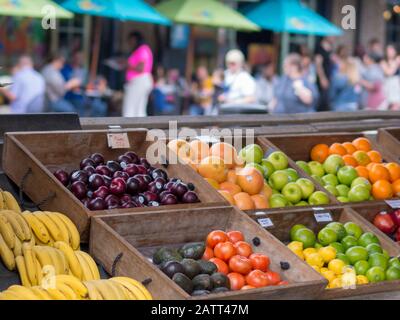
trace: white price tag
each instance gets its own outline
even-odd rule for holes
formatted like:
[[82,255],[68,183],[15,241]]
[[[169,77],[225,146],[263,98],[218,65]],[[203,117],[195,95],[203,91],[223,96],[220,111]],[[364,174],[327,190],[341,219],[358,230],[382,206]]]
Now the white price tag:
[[128,135],[127,133],[108,133],[107,136],[108,142],[108,146],[113,149],[129,149],[130,147],[130,145]]
[[391,208],[396,209],[400,209],[400,200],[387,200],[385,201]]
[[333,220],[331,214],[329,212],[326,212],[322,213],[316,213],[314,214],[315,218],[318,223],[328,222],[332,222]]
[[269,218],[261,218],[263,219],[258,219],[258,223],[264,228],[267,228],[274,227],[274,225],[271,219]]

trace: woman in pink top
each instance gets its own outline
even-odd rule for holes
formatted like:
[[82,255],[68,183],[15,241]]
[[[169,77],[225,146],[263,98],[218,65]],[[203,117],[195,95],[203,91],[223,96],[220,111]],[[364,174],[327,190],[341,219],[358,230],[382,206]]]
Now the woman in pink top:
[[137,32],[133,32],[128,36],[128,41],[132,44],[134,51],[128,59],[126,78],[125,93],[123,107],[123,117],[143,117],[147,116],[147,107],[148,99],[153,87],[152,71],[153,65],[153,55],[149,46],[145,43],[142,35]]

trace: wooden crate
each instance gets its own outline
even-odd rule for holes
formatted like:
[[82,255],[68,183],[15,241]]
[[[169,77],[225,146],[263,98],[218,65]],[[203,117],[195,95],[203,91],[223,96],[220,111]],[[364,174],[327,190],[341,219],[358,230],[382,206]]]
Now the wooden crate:
[[[134,277],[141,281],[149,278],[153,281],[147,286],[156,299],[193,299],[154,265],[149,258],[157,247],[166,246],[178,247],[185,243],[204,241],[208,233],[214,230],[240,230],[250,244],[256,236],[262,241],[259,247],[253,247],[256,252],[267,254],[271,259],[271,269],[280,273],[283,279],[287,280],[290,284],[286,286],[275,286],[251,290],[246,292],[240,291],[208,296],[198,299],[312,299],[318,296],[323,292],[326,282],[317,272],[310,268],[279,241],[244,214],[233,207],[222,207],[210,209],[197,209],[174,211],[166,215],[161,212],[154,212],[150,214],[122,214],[110,216],[97,216],[92,219],[91,229],[90,252],[105,268],[110,273],[114,265],[115,275]],[[280,265],[281,261],[289,262],[292,267],[286,271],[281,270]],[[122,253],[122,257],[117,264],[116,257],[121,257]]]
[[[54,193],[54,197],[39,207],[44,210],[60,211],[68,215],[77,226],[83,241],[87,241],[89,228],[90,217],[96,215],[113,214],[123,212],[134,212],[184,209],[198,207],[226,205],[225,199],[221,196],[205,181],[199,178],[188,166],[180,164],[170,164],[166,170],[170,176],[179,178],[186,182],[193,182],[201,202],[196,204],[182,204],[171,206],[162,206],[155,208],[144,208],[122,209],[99,211],[90,211],[64,186],[51,174],[57,169],[63,169],[69,172],[75,169],[79,169],[80,160],[95,152],[101,152],[108,161],[114,159],[120,154],[127,151],[122,149],[112,149],[108,147],[107,136],[108,131],[68,131],[58,132],[12,133],[6,134],[5,146],[3,156],[3,164],[5,172],[18,186],[29,169],[31,173],[26,177],[23,190],[36,204]],[[146,140],[147,130],[129,130],[127,131],[131,149],[144,157],[147,149],[152,143]]]
[[378,130],[377,140],[380,145],[383,146],[387,153],[389,153],[393,159],[397,162],[400,161],[400,128],[385,128],[387,129],[382,129]]
[[[316,210],[291,211],[284,214],[277,212],[266,213],[263,215],[259,214],[250,216],[261,224],[260,219],[270,219],[272,225],[266,228],[269,232],[284,243],[287,244],[290,242],[290,229],[297,224],[302,224],[313,230],[316,234],[330,222],[317,222],[315,215],[316,213],[329,212],[333,221],[344,223],[351,221],[357,224],[362,228],[364,232],[372,232],[379,238],[382,248],[386,250],[392,257],[400,255],[400,246],[398,246],[390,239],[382,233],[369,222],[349,207],[341,207],[337,206],[335,207],[326,208],[322,211]],[[398,291],[400,287],[400,281],[386,281],[380,283],[358,286],[354,289],[326,289],[318,299],[335,299],[383,292]]]

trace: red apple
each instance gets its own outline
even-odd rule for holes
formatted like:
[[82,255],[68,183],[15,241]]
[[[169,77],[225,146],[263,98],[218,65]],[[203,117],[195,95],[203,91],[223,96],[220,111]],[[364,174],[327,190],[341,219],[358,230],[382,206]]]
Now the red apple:
[[396,209],[398,210],[395,210],[390,214],[393,221],[396,225],[398,227],[400,227],[400,209]]
[[375,217],[373,223],[377,228],[386,234],[391,234],[396,230],[396,226],[391,217],[391,215],[386,212],[379,212]]

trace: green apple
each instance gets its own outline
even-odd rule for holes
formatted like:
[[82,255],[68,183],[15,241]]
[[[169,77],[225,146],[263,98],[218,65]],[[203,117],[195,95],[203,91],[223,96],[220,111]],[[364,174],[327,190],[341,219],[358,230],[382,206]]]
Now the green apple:
[[280,192],[278,190],[274,189],[272,189],[272,195],[275,194],[280,194]]
[[310,196],[309,200],[309,204],[312,205],[326,205],[330,203],[330,201],[328,195],[321,191],[316,191]]
[[302,200],[302,190],[299,185],[294,182],[289,182],[282,190],[282,195],[289,201],[293,204],[296,204]]
[[296,163],[298,167],[299,167],[308,174],[311,175],[312,173],[310,168],[308,164],[304,161],[297,161]]
[[362,185],[366,187],[370,191],[372,190],[372,186],[368,179],[367,179],[363,177],[359,177],[352,181],[351,188],[353,188],[358,185]]
[[342,203],[347,203],[351,201],[346,197],[340,196],[336,198],[338,199],[337,200]]
[[261,165],[264,169],[264,177],[267,181],[269,178],[275,170],[275,169],[272,163],[266,159],[264,159],[261,161]]
[[262,159],[263,159],[264,153],[262,149],[259,145],[255,144],[251,144],[242,149],[239,154],[239,157],[247,163],[261,163]]
[[286,155],[282,152],[281,151],[277,151],[272,153],[268,156],[267,160],[271,162],[275,169],[276,170],[283,170],[288,168],[288,159]]
[[325,184],[325,183],[320,176],[315,175],[311,175],[312,178],[317,181],[320,185],[324,186]]
[[289,168],[285,170],[288,174],[290,183],[291,182],[295,182],[299,179],[299,175],[298,175],[297,171],[292,168]]
[[345,166],[344,160],[343,160],[341,156],[337,155],[333,154],[335,155],[330,155],[325,161],[323,165],[323,167],[326,173],[336,175],[340,168]]
[[289,204],[288,200],[281,194],[275,194],[270,197],[269,202],[270,208],[279,208],[288,206]]
[[348,195],[350,202],[359,202],[368,201],[370,197],[370,192],[367,187],[367,186],[359,184],[351,188]]
[[343,197],[347,197],[350,190],[350,189],[347,185],[341,184],[337,186],[336,187],[336,188],[339,194],[339,196]]
[[252,167],[256,169],[264,176],[265,176],[265,171],[263,166],[257,163],[250,163],[246,164],[246,167]]
[[335,186],[331,185],[325,185],[324,188],[331,194],[336,197],[340,196],[339,195],[339,194]]
[[322,179],[324,183],[325,187],[327,185],[330,185],[336,187],[339,183],[338,179],[335,175],[331,174],[328,174],[324,176],[323,175]]
[[301,201],[294,206],[309,206],[309,203],[305,201]]
[[321,178],[325,175],[325,172],[322,164],[316,161],[310,161],[308,165],[311,172],[311,175],[315,175]]
[[271,176],[269,180],[269,185],[274,189],[281,191],[285,185],[289,183],[289,176],[287,172],[283,170],[277,170],[279,171],[275,171]]
[[345,166],[341,168],[340,168],[337,174],[337,177],[340,183],[345,185],[350,186],[355,179],[358,178],[358,174],[356,170],[353,167],[349,166]]
[[302,191],[302,199],[308,199],[315,190],[315,186],[314,186],[313,182],[308,179],[304,178],[299,178],[296,183],[298,184]]

